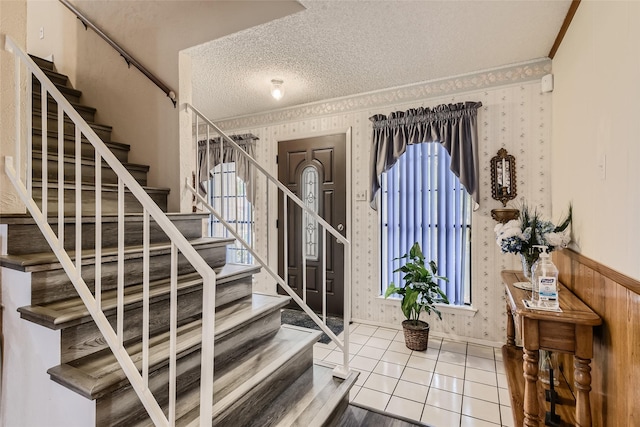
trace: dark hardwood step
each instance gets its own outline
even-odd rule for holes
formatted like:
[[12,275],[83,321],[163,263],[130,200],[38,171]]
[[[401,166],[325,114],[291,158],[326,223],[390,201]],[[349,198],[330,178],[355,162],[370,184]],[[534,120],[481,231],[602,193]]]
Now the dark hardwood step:
[[[125,386],[128,382],[117,361],[108,348],[100,352],[54,367],[48,370],[52,380],[90,399],[98,399],[107,392]],[[252,329],[253,339],[259,339],[264,333],[260,320],[265,316],[274,312],[279,315],[279,309],[288,303],[289,297],[262,295],[256,294],[247,301],[243,300],[230,310],[217,310],[215,328],[216,344],[215,355],[216,359],[222,358],[231,347],[222,345],[226,341],[230,341],[236,346],[236,335],[240,329]],[[182,358],[199,350],[201,345],[201,331],[202,323],[200,318],[179,326],[177,333],[177,354]],[[169,332],[163,332],[150,338],[150,370],[162,369],[168,364]],[[142,346],[138,339],[126,345],[127,351],[141,370]]]
[[[21,317],[53,330],[58,330],[92,321],[92,317],[82,300],[77,296],[72,298],[18,308]],[[230,303],[238,299],[245,298],[251,294],[251,279],[248,287],[243,285],[239,291],[227,290],[223,293],[218,289],[239,279],[250,278],[260,270],[260,266],[232,264],[226,264],[216,275],[216,307]],[[202,285],[202,279],[196,272],[178,277],[178,290],[180,295],[188,292],[201,291]],[[127,311],[140,306],[143,298],[143,284],[126,286],[124,300]],[[151,303],[161,299],[167,299],[170,291],[170,278],[165,278],[150,282],[150,295]],[[102,310],[108,316],[114,315],[117,304],[117,289],[112,289],[102,293]]]
[[[81,91],[62,84],[56,83],[54,82],[55,87],[60,91],[65,98],[71,102],[78,103],[80,102],[80,98],[82,94]],[[41,92],[41,85],[40,81],[35,78],[33,80],[33,92]]]
[[[103,184],[101,189],[102,193],[102,215],[113,214],[117,213],[118,197],[117,185],[107,184]],[[82,215],[91,215],[95,214],[95,185],[83,184],[81,187],[82,199]],[[160,209],[166,212],[167,208],[167,198],[170,190],[167,188],[160,188],[145,186],[144,189],[154,202],[158,205]],[[64,183],[64,210],[65,214],[75,215],[75,183]],[[58,207],[58,182],[48,183],[48,191],[47,195],[48,203],[48,213],[52,215],[56,214]],[[142,212],[142,207],[138,201],[128,189],[125,189],[125,213],[137,213]],[[41,207],[42,197],[42,185],[41,181],[33,180],[33,198]]]
[[[27,214],[11,214],[0,217],[0,223],[7,224],[7,255],[21,255],[37,253],[52,252],[50,247],[32,217]],[[168,213],[167,215],[184,237],[190,240],[202,237],[203,222],[209,215],[201,213]],[[125,219],[125,228],[124,232],[125,246],[142,245],[143,231],[143,218],[141,214],[126,214]],[[103,215],[101,223],[102,248],[117,247],[118,217],[114,215]],[[88,250],[95,249],[95,239],[96,221],[95,216],[82,217],[82,249]],[[75,216],[65,217],[65,231],[64,236],[65,246],[67,250],[75,249],[75,239],[76,225]],[[150,236],[149,240],[151,244],[168,242],[167,236],[152,218],[150,218]],[[58,230],[58,216],[48,217],[48,222],[56,234]]]
[[[260,415],[274,398],[286,390],[298,377],[312,366],[313,345],[322,333],[318,331],[283,325],[276,334],[260,345],[249,350],[231,364],[221,367],[216,364],[214,386],[213,426],[243,426]],[[176,426],[192,426],[199,425],[199,384],[196,378],[192,387],[178,394]],[[151,421],[143,413],[143,418],[134,423],[123,416],[112,425],[129,426],[152,426]],[[128,405],[121,399],[105,402],[121,411],[120,405]],[[99,400],[97,404],[99,416],[102,402]],[[129,407],[133,410],[133,403],[128,403]],[[161,403],[166,404],[166,398]]]
[[[72,107],[79,112],[82,117],[88,122],[94,122],[95,118],[96,109],[92,107],[87,106],[73,102],[71,102]],[[49,94],[47,105],[47,111],[54,113],[57,113],[58,109],[58,105],[54,98]],[[41,92],[33,92],[33,107],[41,111]]]
[[[116,157],[120,161],[124,163],[128,162],[128,154],[130,150],[130,145],[111,141],[102,141]],[[48,149],[50,153],[57,153],[58,145],[57,125],[55,129],[48,129],[47,135]],[[65,155],[75,155],[75,135],[63,133],[64,141],[64,151]],[[88,158],[93,159],[95,156],[95,150],[83,134],[81,145],[81,154],[83,158]],[[34,150],[42,151],[42,131],[40,127],[33,127],[32,143]]]
[[[0,266],[31,273],[31,304],[41,304],[60,300],[64,300],[76,295],[75,289],[62,267],[53,253],[41,253],[25,255],[10,255],[0,256]],[[226,246],[234,239],[210,238],[200,238],[189,242],[204,260],[214,269],[222,268],[226,262]],[[151,245],[150,250],[150,280],[154,281],[168,277],[170,273],[170,261],[171,245],[163,243]],[[125,282],[126,286],[142,283],[143,248],[139,246],[125,247]],[[117,287],[117,249],[110,248],[103,251],[101,261],[101,284],[103,292]],[[86,284],[93,293],[95,274],[95,256],[92,250],[83,251],[83,260],[81,274]],[[195,270],[186,260],[183,255],[178,256],[178,275],[194,274]],[[74,259],[74,253],[69,251],[69,256]]]
[[[90,128],[94,130],[98,137],[105,142],[111,141],[112,126],[89,122],[87,122]],[[58,114],[47,110],[47,129],[56,133],[57,136],[58,122]],[[76,125],[65,115],[63,123],[63,131],[65,135],[69,135],[75,138],[75,129]],[[32,123],[34,127],[42,129],[41,111],[39,106],[34,106]]]
[[[130,163],[124,163],[123,165],[140,185],[145,186],[147,183],[147,174],[150,168],[150,166]],[[81,178],[82,182],[91,184],[95,183],[95,163],[94,159],[81,159]],[[48,153],[47,175],[49,183],[58,181],[58,157],[56,153]],[[64,156],[64,182],[75,183],[75,172],[76,160],[74,156]],[[118,177],[112,169],[103,161],[101,166],[102,172],[101,179],[103,184],[118,184]],[[32,154],[33,161],[32,175],[34,179],[41,179],[42,175],[42,152],[34,150]]]
[[69,85],[69,81],[68,76],[57,72],[53,70],[50,70],[45,68],[41,68],[42,70],[47,76],[54,84],[58,84],[62,86],[67,86]]
[[352,371],[344,380],[334,377],[332,368],[315,364],[301,375],[295,382],[279,395],[253,420],[248,420],[247,426],[280,426],[284,427],[295,426],[315,426],[319,427],[327,425],[330,420],[339,416],[348,404],[349,392],[357,380],[358,372]]
[[31,58],[38,66],[39,67],[44,70],[54,71],[54,63],[50,61],[33,55],[29,55]]

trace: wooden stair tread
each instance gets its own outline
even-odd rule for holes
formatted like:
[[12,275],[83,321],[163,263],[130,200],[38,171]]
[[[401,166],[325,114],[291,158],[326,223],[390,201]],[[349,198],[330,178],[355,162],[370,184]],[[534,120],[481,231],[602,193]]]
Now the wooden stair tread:
[[[147,193],[151,193],[155,192],[160,193],[169,193],[170,189],[163,187],[158,187],[142,186]],[[101,187],[103,192],[118,192],[117,184],[111,184],[103,183]],[[95,189],[95,185],[87,183],[82,183],[80,187],[84,190],[90,190]],[[75,189],[75,182],[65,182],[64,184],[65,190],[71,190]],[[42,185],[42,181],[35,178],[32,180],[33,188],[40,188]],[[56,188],[57,190],[57,182],[50,182],[48,186],[49,189]],[[125,193],[129,190],[125,189]]]
[[[82,91],[73,88],[62,84],[53,82],[56,87],[61,93],[70,95],[70,96],[78,98],[82,96]],[[35,88],[39,88],[40,86],[40,82],[38,79],[34,79],[33,83]],[[36,92],[34,89],[34,93]]]
[[284,427],[297,426],[325,426],[334,412],[348,396],[351,388],[355,383],[359,373],[352,370],[345,380],[333,377],[333,368],[314,364],[289,387],[286,392],[281,394],[275,399],[266,412],[253,423],[254,426],[280,426]]
[[[313,346],[322,334],[318,331],[287,325],[283,325],[275,336],[263,345],[254,349],[246,354],[225,372],[216,375],[214,382],[214,404],[213,409],[214,425],[217,417],[273,374],[286,362],[305,349]],[[177,414],[176,426],[199,426],[199,390],[195,389],[180,396],[180,410]]]
[[[103,143],[109,147],[112,146],[116,148],[121,150],[130,151],[130,145],[124,143],[112,141],[103,141]],[[75,143],[75,133],[68,132],[63,135],[65,141]],[[49,138],[57,141],[57,128],[53,130],[50,127],[47,132],[48,139]],[[35,124],[32,129],[34,135],[41,135],[42,131],[41,127]],[[83,135],[82,144],[90,144]]]
[[[35,221],[30,214],[26,213],[18,214],[14,214],[0,214],[0,224],[35,224]],[[188,213],[166,213],[164,214],[172,220],[177,219],[185,220],[194,219],[204,219],[209,217],[209,213]],[[136,221],[143,222],[143,217],[142,213],[125,213],[125,221]],[[101,220],[102,223],[110,222],[117,223],[119,217],[115,214],[103,214]],[[82,223],[95,223],[95,216],[93,215],[82,216]],[[65,216],[64,220],[65,224],[75,224],[75,215],[73,216]],[[47,220],[49,224],[58,224],[58,217],[57,216],[49,216]]]
[[[144,172],[149,172],[150,166],[141,164],[121,162],[124,167],[128,169],[134,170],[138,170]],[[90,158],[86,157],[81,157],[81,164],[87,166],[95,166],[95,161],[93,157]],[[69,155],[64,155],[63,159],[65,163],[75,164],[75,156]],[[53,153],[51,152],[47,152],[49,161],[58,161],[58,156],[57,152]],[[38,150],[32,150],[32,154],[34,158],[42,159],[42,151]],[[108,168],[109,166],[103,159],[102,166],[104,168]]]
[[[56,330],[80,323],[91,321],[91,316],[83,301],[78,297],[47,303],[22,307],[18,310],[23,318],[27,319],[46,327]],[[232,264],[227,264],[216,275],[216,286],[244,277],[250,276],[260,271],[260,266]],[[162,298],[167,298],[170,292],[170,278],[150,282],[150,301]],[[124,300],[125,308],[135,304],[141,304],[143,299],[143,288],[142,284],[126,286]],[[193,273],[178,277],[178,287],[179,294],[202,285],[202,279],[197,273]],[[102,310],[107,316],[115,312],[117,305],[117,291],[113,289],[102,293]]]
[[[0,266],[11,268],[27,272],[32,271],[39,271],[43,269],[61,268],[57,258],[52,252],[51,252],[24,255],[4,255],[0,256]],[[235,240],[232,238],[226,238],[204,237],[190,241],[191,245],[198,249],[207,246],[216,246],[227,245]],[[143,246],[126,246],[124,252],[127,259],[134,257],[142,257]],[[159,244],[151,244],[150,249],[153,255],[170,252],[171,248],[171,244],[161,243]],[[117,248],[104,248],[102,251],[102,261],[104,262],[110,259],[117,259]],[[95,263],[95,250],[82,250],[83,265]],[[75,259],[75,251],[67,251],[72,260]]]
[[[94,122],[87,121],[87,123],[90,127],[94,129],[98,129],[110,132],[112,131],[112,126],[98,123]],[[47,118],[51,120],[57,120],[58,114],[47,110]],[[41,110],[39,106],[34,105],[33,110],[33,115],[40,117],[41,115]],[[68,124],[73,124],[74,122],[70,118],[65,115],[64,122]],[[70,134],[67,131],[66,134]]]
[[[87,106],[86,105],[70,101],[69,102],[75,110],[82,110],[87,112],[94,115],[97,111],[97,109],[93,107]],[[33,100],[34,110],[37,108],[41,112],[41,94],[38,90],[37,92],[33,92]],[[56,86],[60,87],[62,86],[56,83]],[[50,98],[50,101],[56,101],[52,98]]]
[[[126,378],[110,348],[68,363],[53,367],[47,371],[53,380],[71,389],[88,398],[93,399],[99,397],[101,393],[124,381]],[[255,294],[227,307],[216,311],[215,334],[217,340],[233,332],[250,320],[259,318],[268,313],[286,306],[290,299],[289,297]],[[177,332],[177,354],[179,358],[199,349],[201,344],[201,320],[197,319],[179,326]],[[169,331],[150,337],[149,359],[150,371],[158,369],[168,363]],[[138,368],[141,369],[142,357],[142,343],[136,342],[130,345],[125,345],[127,351]]]

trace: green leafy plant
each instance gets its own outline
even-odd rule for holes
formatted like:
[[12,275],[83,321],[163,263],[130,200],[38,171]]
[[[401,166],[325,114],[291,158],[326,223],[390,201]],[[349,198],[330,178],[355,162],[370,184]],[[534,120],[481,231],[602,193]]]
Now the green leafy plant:
[[396,259],[409,259],[406,263],[394,271],[405,273],[402,279],[405,283],[405,287],[398,287],[392,282],[387,289],[384,297],[387,298],[391,295],[396,294],[402,296],[401,308],[407,320],[411,321],[412,324],[417,325],[419,320],[420,315],[423,310],[428,314],[435,312],[441,320],[442,317],[440,312],[435,305],[437,303],[449,303],[448,299],[435,280],[441,280],[448,281],[447,277],[437,276],[437,266],[435,262],[431,261],[425,266],[425,258],[418,242],[415,242],[408,253]]

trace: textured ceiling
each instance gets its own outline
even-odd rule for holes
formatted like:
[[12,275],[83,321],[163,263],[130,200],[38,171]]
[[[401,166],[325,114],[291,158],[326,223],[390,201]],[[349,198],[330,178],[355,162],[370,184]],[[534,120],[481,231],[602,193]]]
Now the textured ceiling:
[[[301,2],[307,10],[189,49],[193,70],[194,104],[213,120],[246,115],[329,99],[479,71],[547,56],[559,31],[570,4],[571,0],[539,1],[395,1],[331,1],[309,0]],[[285,95],[279,102],[270,97],[269,90],[271,79],[284,79]]]

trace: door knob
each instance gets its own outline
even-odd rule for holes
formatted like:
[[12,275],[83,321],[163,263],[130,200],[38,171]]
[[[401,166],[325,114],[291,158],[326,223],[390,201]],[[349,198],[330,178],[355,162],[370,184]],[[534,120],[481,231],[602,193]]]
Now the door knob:
[[343,231],[344,229],[344,225],[340,223],[341,224],[336,225],[338,226],[336,227],[338,231]]

